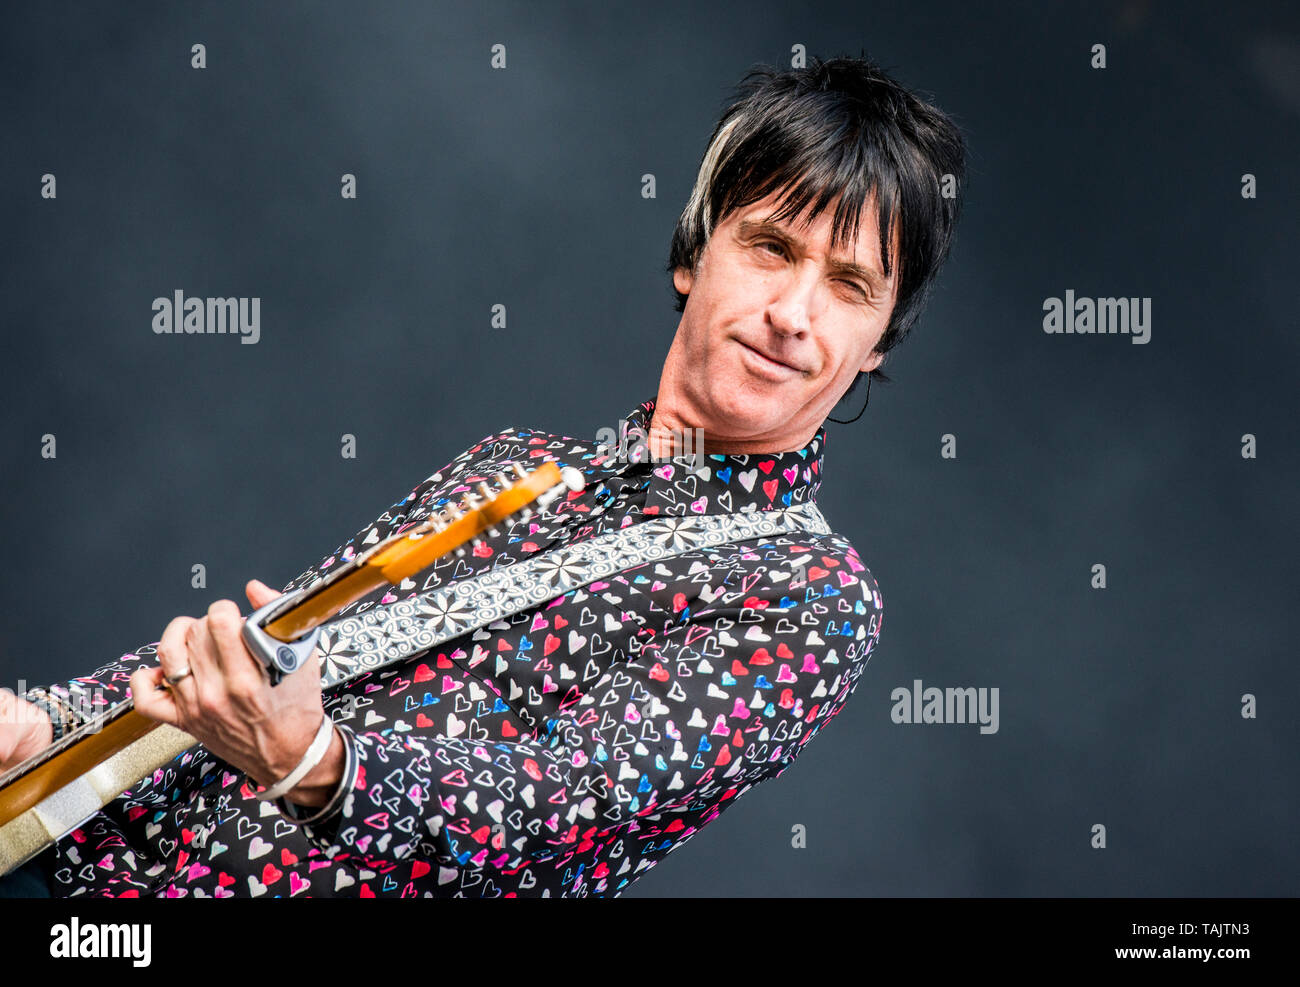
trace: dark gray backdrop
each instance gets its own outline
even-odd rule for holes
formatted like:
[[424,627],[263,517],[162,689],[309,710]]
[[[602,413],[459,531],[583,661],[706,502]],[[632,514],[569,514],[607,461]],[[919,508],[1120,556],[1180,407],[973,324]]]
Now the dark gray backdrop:
[[[596,4],[7,4],[0,27],[5,549],[0,665],[4,685],[62,680],[158,637],[171,616],[198,613],[254,576],[281,586],[478,437],[511,424],[588,435],[652,393],[676,320],[665,272],[668,239],[727,91],[754,61],[788,65],[793,44],[819,56],[866,51],[954,116],[971,140],[971,181],[955,251],[933,302],[856,425],[831,427],[822,507],[880,579],[887,617],[881,642],[851,704],[780,780],[760,787],[632,888],[628,895],[1295,895],[1297,775],[1296,246],[1300,33],[1288,5],[1152,4],[785,3],[748,1],[607,7]],[[151,301],[180,289],[193,296],[260,296],[261,341],[153,334]],[[1045,335],[1042,303],[1064,293],[1152,298],[1152,338]],[[1000,689],[1000,729],[892,723],[890,691],[913,683]],[[358,199],[340,198],[340,175],[357,175]],[[208,590],[189,587],[193,563],[207,565]],[[190,68],[191,44],[207,45],[207,69]],[[57,200],[39,196],[42,174],[57,175]],[[357,436],[358,458],[340,458],[341,434]],[[1107,45],[1107,68],[1089,68],[1092,44]],[[1093,564],[1107,566],[1108,589],[1090,588]],[[1258,199],[1241,198],[1242,174],[1257,176]],[[57,435],[57,459],[40,458],[43,434]],[[488,324],[495,303],[508,306],[506,329]],[[957,437],[957,459],[940,458],[943,435]],[[1243,694],[1257,696],[1258,718],[1241,717]],[[496,43],[507,47],[504,71],[488,64]],[[807,827],[807,848],[791,848],[793,825]],[[1107,827],[1106,849],[1089,845],[1095,824]],[[1245,433],[1257,439],[1258,458],[1241,457]],[[657,198],[640,195],[645,173],[656,176]]]

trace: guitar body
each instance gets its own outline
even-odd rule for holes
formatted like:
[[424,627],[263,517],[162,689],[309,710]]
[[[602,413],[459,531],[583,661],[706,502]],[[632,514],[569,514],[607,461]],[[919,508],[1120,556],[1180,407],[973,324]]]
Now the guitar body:
[[19,767],[21,774],[0,793],[0,873],[8,873],[76,829],[130,787],[198,742],[177,728],[151,720],[128,708],[95,730],[84,728],[66,738],[72,743],[57,754],[32,765],[40,756]]

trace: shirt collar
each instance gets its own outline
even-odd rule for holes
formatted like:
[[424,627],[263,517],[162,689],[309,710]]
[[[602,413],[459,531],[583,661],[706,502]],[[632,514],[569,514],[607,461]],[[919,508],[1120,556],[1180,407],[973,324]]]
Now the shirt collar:
[[[715,514],[742,511],[782,509],[815,500],[821,483],[826,432],[823,424],[803,449],[775,454],[734,454],[712,453],[697,457],[686,451],[666,460],[621,464],[618,473],[627,478],[647,473],[648,482],[644,513],[651,515]],[[625,456],[634,452],[639,436],[647,435],[655,406],[654,398],[635,406],[618,425]],[[621,453],[617,441],[613,449],[603,448],[599,461],[613,466]]]

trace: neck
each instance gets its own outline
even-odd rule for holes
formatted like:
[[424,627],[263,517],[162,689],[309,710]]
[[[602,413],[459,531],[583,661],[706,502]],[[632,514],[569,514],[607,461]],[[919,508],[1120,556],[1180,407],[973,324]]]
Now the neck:
[[665,395],[661,388],[648,429],[649,454],[657,458],[683,453],[752,455],[757,454],[775,454],[802,449],[811,441],[818,429],[813,429],[801,437],[780,439],[769,436],[745,437],[729,435],[702,424],[704,418],[684,403],[675,403],[671,397]]

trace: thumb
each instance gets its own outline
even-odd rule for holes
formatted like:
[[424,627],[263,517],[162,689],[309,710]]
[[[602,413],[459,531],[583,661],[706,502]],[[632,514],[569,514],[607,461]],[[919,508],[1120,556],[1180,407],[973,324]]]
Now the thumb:
[[275,590],[258,580],[254,579],[249,581],[244,589],[247,597],[254,608],[259,608],[282,595],[279,591]]

